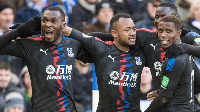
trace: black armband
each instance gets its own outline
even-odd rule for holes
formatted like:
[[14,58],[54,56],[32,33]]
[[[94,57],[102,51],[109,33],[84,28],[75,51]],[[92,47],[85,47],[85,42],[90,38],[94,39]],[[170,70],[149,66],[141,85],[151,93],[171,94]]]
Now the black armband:
[[147,112],[159,112],[165,105],[166,107],[166,105],[169,101],[169,99],[161,95],[158,95],[151,103],[149,107],[144,111]]

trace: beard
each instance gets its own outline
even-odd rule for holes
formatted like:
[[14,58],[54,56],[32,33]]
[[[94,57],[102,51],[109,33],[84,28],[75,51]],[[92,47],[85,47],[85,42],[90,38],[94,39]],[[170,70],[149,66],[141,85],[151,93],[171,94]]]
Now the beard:
[[47,43],[52,44],[58,40],[61,35],[61,32],[59,31],[62,31],[62,27],[60,27],[57,31],[55,35],[54,36],[54,40],[52,41],[46,41],[45,37],[43,36],[42,35],[43,40]]
[[119,44],[124,47],[134,47],[136,45],[134,44],[129,44],[124,41],[120,38],[119,39]]

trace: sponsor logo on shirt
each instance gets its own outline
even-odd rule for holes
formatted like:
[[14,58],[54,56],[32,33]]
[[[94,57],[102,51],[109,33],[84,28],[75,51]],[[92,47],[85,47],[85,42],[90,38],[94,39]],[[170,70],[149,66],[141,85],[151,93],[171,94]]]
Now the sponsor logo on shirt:
[[154,44],[150,44],[154,49],[155,51],[155,49],[157,45],[158,44],[152,45]]
[[39,50],[44,53],[46,54],[44,55],[47,55],[47,51],[48,49],[45,50],[41,49]]
[[135,57],[136,61],[136,65],[142,65],[142,62],[140,57]]
[[154,63],[154,68],[156,71],[156,76],[160,76],[161,66],[162,65],[161,62],[157,61]]
[[167,86],[169,82],[169,78],[167,76],[163,76],[163,78],[161,86],[162,88],[166,89]]
[[74,53],[72,52],[72,48],[67,48],[68,56],[70,57],[74,57]]
[[82,34],[84,38],[92,38],[92,36],[87,35],[83,33]]
[[200,38],[195,38],[194,41],[198,44],[200,44]]
[[[119,72],[115,71],[112,71],[110,75],[110,82],[109,80],[108,84],[115,85],[127,86],[132,87],[136,87],[137,81],[138,73],[132,73],[122,72],[122,76],[120,76]],[[119,83],[121,82],[118,80],[123,80],[123,83]]]
[[[47,76],[47,80],[56,79],[60,79],[71,80],[72,65],[57,65],[57,68],[56,68],[52,65],[48,65],[46,68],[46,73],[50,75]],[[56,75],[56,76],[52,74],[59,74],[59,76]]]
[[115,58],[116,57],[113,57],[110,55],[107,56],[113,60],[113,63]]

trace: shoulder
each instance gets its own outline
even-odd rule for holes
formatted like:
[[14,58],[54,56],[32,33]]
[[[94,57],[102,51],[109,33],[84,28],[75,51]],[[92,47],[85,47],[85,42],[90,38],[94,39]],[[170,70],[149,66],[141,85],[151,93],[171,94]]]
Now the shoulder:
[[179,66],[181,66],[185,65],[186,62],[187,64],[187,60],[190,60],[188,59],[192,57],[186,53],[181,55],[180,55],[175,58],[172,58],[168,59],[168,63],[167,61],[168,65],[174,65],[175,63]]
[[157,30],[151,30],[144,28],[140,29],[138,29],[136,30],[136,34],[137,38],[142,38],[149,37],[147,38],[152,37],[157,37]]
[[72,38],[67,37],[63,36],[62,37],[63,41],[62,39],[62,44],[64,44],[68,46],[71,45],[80,46],[82,44],[80,42]]
[[39,43],[43,40],[42,39],[41,37],[37,37],[33,38],[29,37],[31,38],[22,38],[16,39],[16,41],[17,43],[31,45],[32,44]]

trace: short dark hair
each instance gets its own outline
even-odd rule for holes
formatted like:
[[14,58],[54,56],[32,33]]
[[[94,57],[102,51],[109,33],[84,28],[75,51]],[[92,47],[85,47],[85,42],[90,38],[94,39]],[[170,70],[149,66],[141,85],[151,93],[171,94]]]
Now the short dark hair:
[[177,15],[178,12],[177,9],[176,5],[172,3],[168,2],[164,2],[162,3],[157,7],[168,7],[173,10],[175,11],[173,12]]
[[182,28],[182,22],[181,21],[177,16],[173,15],[167,15],[163,17],[159,20],[159,22],[163,21],[164,22],[170,22],[174,23],[175,27],[177,30],[181,30]]
[[110,25],[111,29],[113,29],[113,25],[120,20],[118,19],[121,18],[131,18],[129,14],[124,13],[120,13],[115,15],[114,15],[110,21]]
[[0,69],[2,69],[11,70],[11,66],[9,62],[4,61],[0,61]]
[[65,13],[64,12],[60,7],[56,6],[53,6],[49,7],[45,10],[54,11],[59,11],[62,17],[63,21],[65,21]]

